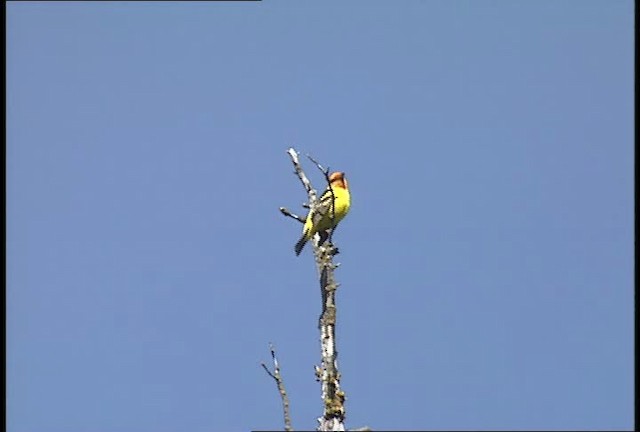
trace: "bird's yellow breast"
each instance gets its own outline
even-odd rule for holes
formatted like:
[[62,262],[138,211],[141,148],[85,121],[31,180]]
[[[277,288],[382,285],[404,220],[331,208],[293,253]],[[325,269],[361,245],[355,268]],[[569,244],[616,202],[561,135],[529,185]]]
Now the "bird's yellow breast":
[[350,207],[350,194],[348,189],[341,188],[337,188],[336,187],[337,191],[334,190],[335,198],[335,214],[336,224],[344,218],[348,212]]
[[[307,238],[311,238],[316,232],[326,230],[333,227],[334,222],[336,226],[347,214],[350,208],[350,194],[348,188],[338,187],[333,187],[333,192],[335,199],[335,213],[330,209],[320,218],[314,226],[313,216],[310,212],[305,222],[304,228]],[[329,191],[322,195],[326,196]]]

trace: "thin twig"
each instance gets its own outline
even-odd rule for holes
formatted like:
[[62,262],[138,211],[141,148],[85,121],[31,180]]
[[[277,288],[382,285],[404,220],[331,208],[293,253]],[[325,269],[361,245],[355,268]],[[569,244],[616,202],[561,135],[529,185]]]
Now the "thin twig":
[[328,176],[329,172],[329,167],[326,168],[326,169],[322,167],[322,165],[318,162],[311,156],[308,154],[307,153],[307,158],[313,162],[322,173],[326,176]]
[[316,196],[315,190],[312,187],[310,182],[303,170],[301,166],[299,161],[298,154],[293,148],[289,148],[287,151],[291,159],[295,169],[295,173],[298,177],[302,183],[305,190],[311,199],[312,196],[314,200]]
[[272,359],[274,366],[274,371],[272,372],[268,369],[264,362],[260,362],[262,366],[268,375],[275,380],[279,392],[282,400],[283,406],[283,411],[285,427],[285,431],[293,431],[290,414],[289,407],[289,401],[284,385],[280,372],[280,368],[275,353],[275,349],[272,343],[269,343]]
[[290,217],[302,223],[305,223],[306,219],[307,218],[291,213],[287,208],[283,207],[280,207],[279,209],[281,213],[285,216]]

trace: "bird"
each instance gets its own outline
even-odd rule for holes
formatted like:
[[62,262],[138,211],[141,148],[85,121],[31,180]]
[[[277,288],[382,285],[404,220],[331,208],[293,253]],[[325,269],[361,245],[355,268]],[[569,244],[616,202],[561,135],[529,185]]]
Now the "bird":
[[[314,210],[309,212],[306,218],[303,229],[302,236],[296,244],[294,249],[297,257],[299,255],[309,239],[319,232],[322,236],[320,244],[326,239],[327,235],[326,231],[337,226],[340,221],[345,217],[350,208],[350,194],[347,180],[344,172],[334,172],[329,175],[329,185],[320,198]],[[335,199],[335,212],[333,209]]]

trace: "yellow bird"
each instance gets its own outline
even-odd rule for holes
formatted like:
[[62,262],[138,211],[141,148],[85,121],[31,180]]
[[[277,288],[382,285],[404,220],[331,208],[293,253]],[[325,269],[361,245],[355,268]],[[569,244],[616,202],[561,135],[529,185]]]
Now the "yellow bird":
[[[327,235],[326,231],[336,226],[345,217],[349,210],[350,206],[350,194],[347,181],[343,172],[335,172],[329,175],[329,179],[331,188],[328,187],[321,196],[315,212],[310,211],[306,218],[301,238],[295,245],[296,256],[300,254],[307,241],[313,237],[316,233],[320,232],[322,237],[320,244],[325,241]],[[335,213],[333,210],[333,202],[335,198]]]

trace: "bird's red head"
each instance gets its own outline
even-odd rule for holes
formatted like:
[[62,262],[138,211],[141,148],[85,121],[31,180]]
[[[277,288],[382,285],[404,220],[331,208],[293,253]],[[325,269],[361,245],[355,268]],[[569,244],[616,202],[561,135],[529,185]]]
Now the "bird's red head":
[[332,187],[338,187],[346,189],[348,189],[348,184],[344,172],[334,172],[330,174],[329,179],[330,182]]

